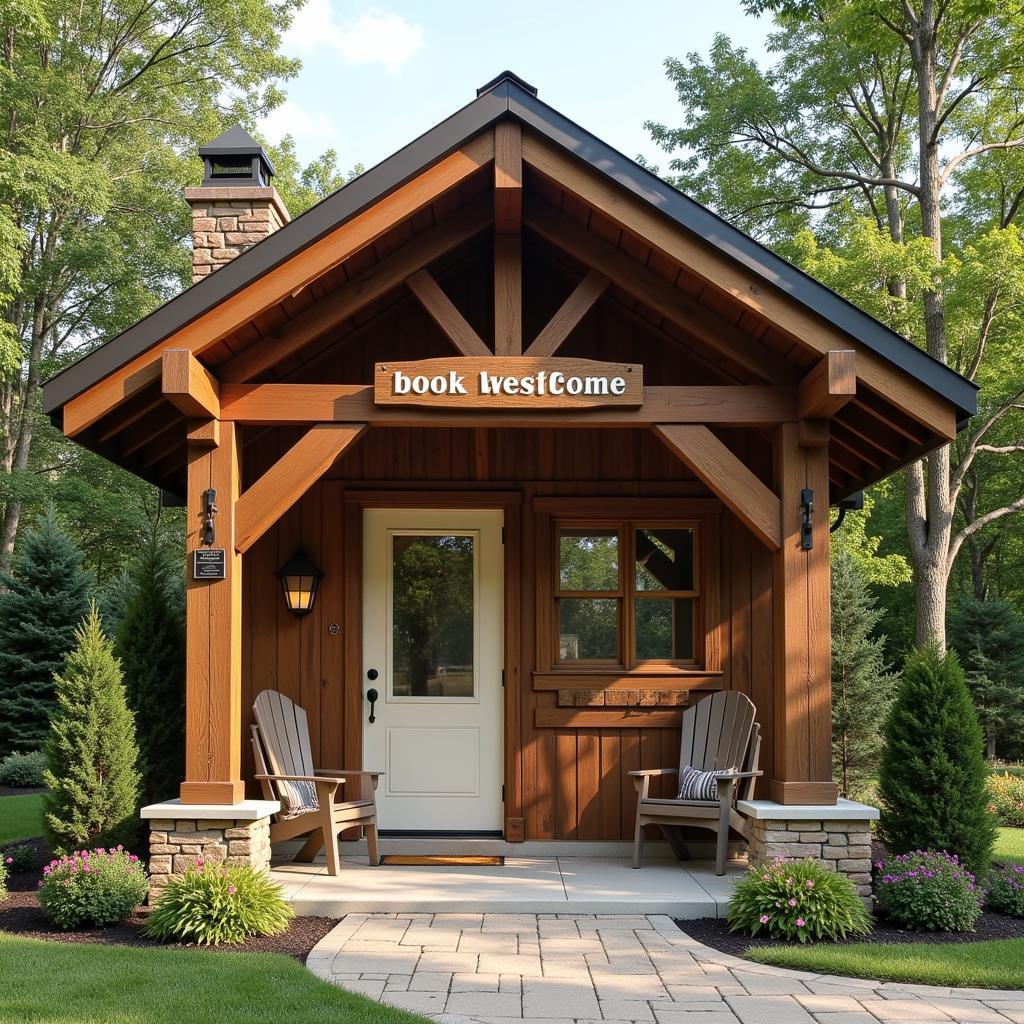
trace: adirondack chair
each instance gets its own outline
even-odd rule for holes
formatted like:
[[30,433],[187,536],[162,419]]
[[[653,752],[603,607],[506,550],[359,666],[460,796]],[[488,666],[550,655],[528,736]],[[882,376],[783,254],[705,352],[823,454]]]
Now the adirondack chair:
[[[760,726],[754,722],[755,707],[746,696],[736,691],[720,691],[689,708],[683,715],[680,764],[678,768],[650,769],[631,772],[638,795],[633,862],[634,869],[641,866],[645,824],[659,824],[668,832],[669,827],[688,826],[702,828],[717,832],[716,875],[724,875],[730,830],[749,839],[749,823],[736,809],[736,801],[752,798],[756,778],[763,774],[757,769],[760,746]],[[678,776],[683,767],[688,765],[703,771],[724,771],[717,781],[718,799],[713,801],[686,800],[650,797],[651,779],[663,776]]]
[[[325,848],[328,870],[331,875],[339,874],[338,834],[350,827],[361,826],[366,836],[370,865],[379,865],[375,792],[381,772],[314,769],[306,712],[287,697],[275,691],[265,690],[255,698],[251,742],[259,781],[266,799],[280,800],[282,809],[270,826],[270,843],[309,836],[295,859],[312,862],[321,848]],[[359,779],[358,799],[341,802],[336,800],[337,787],[352,779]]]

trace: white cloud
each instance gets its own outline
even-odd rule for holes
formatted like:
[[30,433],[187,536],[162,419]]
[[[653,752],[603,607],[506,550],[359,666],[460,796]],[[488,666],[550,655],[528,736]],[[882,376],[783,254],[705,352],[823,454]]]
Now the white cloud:
[[277,144],[284,135],[288,134],[298,141],[306,139],[320,141],[333,135],[336,127],[330,115],[322,111],[308,111],[290,99],[281,104],[260,121],[261,131],[271,143]]
[[400,15],[377,8],[368,9],[356,18],[343,22],[337,20],[330,0],[309,0],[297,14],[284,39],[286,49],[301,53],[326,48],[332,49],[347,62],[354,64],[381,64],[393,75],[424,45],[424,31],[421,25],[408,21]]

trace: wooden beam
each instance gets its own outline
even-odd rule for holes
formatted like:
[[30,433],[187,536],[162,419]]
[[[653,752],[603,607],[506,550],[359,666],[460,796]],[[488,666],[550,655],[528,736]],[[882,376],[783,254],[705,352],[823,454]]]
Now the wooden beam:
[[188,427],[187,442],[201,447],[217,447],[220,442],[220,420],[199,420],[189,422]]
[[472,327],[465,319],[426,269],[421,269],[407,278],[405,283],[417,298],[431,317],[462,355],[468,356],[493,355]]
[[220,410],[219,393],[219,381],[186,349],[167,349],[162,354],[162,394],[187,417],[218,419]]
[[699,303],[691,296],[655,275],[634,259],[547,204],[528,199],[524,207],[524,224],[549,242],[610,278],[614,284],[749,372],[770,383],[789,384],[795,376],[783,358],[767,350],[733,324]]
[[242,591],[242,561],[234,546],[235,522],[240,476],[240,455],[236,426],[222,423],[218,447],[189,446],[188,466],[186,545],[187,555],[201,546],[204,520],[204,492],[209,488],[216,490],[215,546],[225,549],[225,578],[221,580],[193,580],[191,570],[186,575],[186,737],[185,778],[179,790],[182,803],[234,804],[244,797],[244,785],[241,778],[241,735],[242,729],[241,686],[242,641],[241,603]]
[[275,304],[297,292],[397,224],[404,221],[489,163],[494,157],[494,134],[486,131],[366,209],[352,217],[275,268],[216,305],[65,404],[63,411],[65,436],[76,436],[141,388],[160,379],[160,359],[165,348],[186,348],[197,355]]
[[497,234],[495,238],[494,267],[494,288],[495,356],[517,356],[522,354],[522,281],[521,236],[517,234]]
[[495,125],[495,150],[494,181],[495,193],[495,229],[498,234],[518,234],[521,229],[522,197],[522,142],[521,129],[518,122],[505,120]]
[[544,357],[553,355],[594,304],[610,283],[608,278],[599,271],[591,269],[577,285],[562,305],[555,313],[528,348],[524,354],[530,356]]
[[235,550],[241,554],[248,550],[331,466],[339,455],[359,439],[366,430],[366,423],[321,423],[314,426],[239,497],[236,514]]
[[704,425],[658,424],[653,428],[656,434],[733,512],[762,543],[772,550],[780,548],[780,500]]
[[643,405],[637,408],[599,408],[588,410],[535,412],[503,409],[475,409],[470,411],[375,405],[371,385],[295,384],[222,384],[221,397],[222,419],[251,424],[274,424],[359,421],[381,426],[448,427],[521,427],[554,426],[568,428],[647,426],[657,423],[710,423],[739,426],[772,426],[795,419],[796,389],[755,386],[645,386]]
[[[781,507],[781,544],[773,555],[774,762],[771,773],[770,798],[784,804],[836,803],[837,790],[832,780],[831,745],[830,611],[829,529],[828,508],[829,483],[827,449],[801,447],[799,423],[780,425],[775,436],[775,484]],[[801,490],[814,490],[813,547],[806,551],[801,544]]]
[[[850,337],[782,292],[768,285],[754,285],[750,271],[688,232],[671,223],[660,212],[623,190],[621,186],[535,135],[527,134],[523,140],[523,161],[617,223],[640,235],[646,242],[730,296],[745,309],[770,322],[810,350],[823,354],[833,349],[850,349]],[[938,436],[950,439],[956,436],[956,414],[954,406],[874,352],[858,349],[857,376]]]
[[825,354],[799,384],[798,411],[801,419],[827,419],[832,417],[855,396],[857,384],[856,371],[856,352],[852,350],[834,350]]
[[218,367],[217,374],[224,382],[239,382],[251,379],[329,331],[393,289],[401,286],[410,274],[424,267],[487,228],[491,222],[491,207],[489,201],[481,200],[466,206],[298,314],[273,332]]

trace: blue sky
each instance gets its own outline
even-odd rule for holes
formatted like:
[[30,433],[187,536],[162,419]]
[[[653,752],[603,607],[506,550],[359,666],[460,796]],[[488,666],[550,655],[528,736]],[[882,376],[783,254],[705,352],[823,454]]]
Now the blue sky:
[[657,163],[665,163],[642,127],[646,118],[671,123],[678,120],[678,106],[662,65],[663,59],[695,50],[706,53],[716,32],[723,32],[762,58],[769,23],[743,15],[739,0],[636,0],[632,3],[570,0],[520,0],[515,4],[494,5],[451,0],[367,3],[350,0],[308,0],[284,41],[285,52],[304,61],[299,77],[287,84],[288,101],[261,126],[272,143],[290,131],[303,161],[334,147],[345,170],[358,162],[370,167],[475,97],[475,89],[507,67],[539,88],[539,97],[631,157],[640,153]]

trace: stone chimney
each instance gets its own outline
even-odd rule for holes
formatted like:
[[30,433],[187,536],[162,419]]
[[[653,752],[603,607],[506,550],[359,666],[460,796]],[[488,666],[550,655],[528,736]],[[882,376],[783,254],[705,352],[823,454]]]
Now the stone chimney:
[[198,149],[206,169],[201,187],[185,189],[185,198],[192,208],[193,228],[193,285],[288,222],[289,214],[271,180],[275,172],[267,153],[240,125],[235,125],[216,139]]

